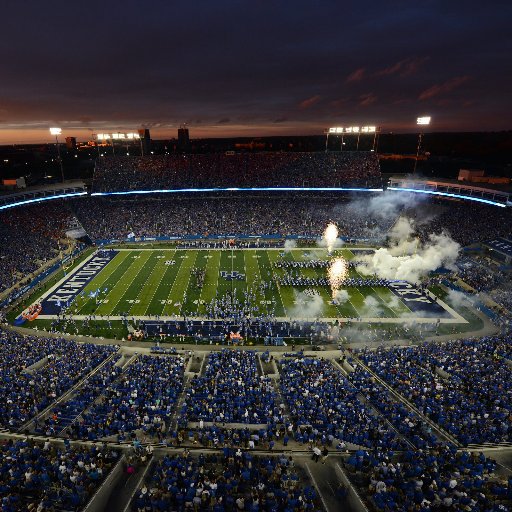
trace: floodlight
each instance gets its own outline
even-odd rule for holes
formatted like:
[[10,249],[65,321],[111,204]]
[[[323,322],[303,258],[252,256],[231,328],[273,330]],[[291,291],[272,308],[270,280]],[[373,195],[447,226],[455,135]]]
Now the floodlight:
[[58,136],[56,135],[61,135],[62,131],[62,129],[57,127],[50,127],[50,134],[53,135]]
[[418,117],[417,120],[417,124],[420,125],[429,125],[431,120],[431,117],[429,116],[425,116],[423,117]]

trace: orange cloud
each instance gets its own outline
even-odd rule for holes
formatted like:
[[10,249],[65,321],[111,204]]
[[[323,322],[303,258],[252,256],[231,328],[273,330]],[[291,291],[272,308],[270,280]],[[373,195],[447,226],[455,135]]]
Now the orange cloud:
[[377,96],[376,96],[372,93],[369,93],[359,96],[359,105],[362,106],[368,106],[373,104],[377,100]]
[[321,96],[320,95],[316,95],[306,99],[299,103],[299,108],[304,109],[310,108],[311,107],[316,104],[321,100]]
[[365,72],[365,68],[359,68],[354,71],[347,77],[346,82],[358,82],[362,80],[364,76]]
[[448,93],[457,88],[469,80],[470,76],[458,76],[460,77],[455,77],[441,84],[436,84],[427,89],[420,93],[419,100],[426,100],[434,97],[439,95]]
[[398,74],[403,77],[410,75],[414,73],[418,70],[421,65],[429,59],[428,57],[423,57],[421,58],[407,58],[397,62],[394,64],[377,72],[376,75],[379,76],[387,76],[395,74]]

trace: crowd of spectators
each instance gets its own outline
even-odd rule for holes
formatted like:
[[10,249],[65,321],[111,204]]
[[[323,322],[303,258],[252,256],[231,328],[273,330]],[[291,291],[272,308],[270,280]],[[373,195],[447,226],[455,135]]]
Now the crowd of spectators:
[[19,281],[34,272],[44,263],[57,255],[59,248],[59,241],[65,236],[64,232],[69,219],[70,211],[60,202],[58,207],[48,204],[42,204],[19,207],[0,212],[0,245],[2,249],[0,257],[0,292],[13,286]]
[[418,448],[428,448],[432,446],[436,443],[436,438],[428,427],[424,425],[423,420],[415,413],[409,409],[402,403],[391,396],[388,390],[378,383],[369,372],[360,365],[354,364],[354,372],[348,372],[347,378],[354,387],[359,391],[370,404],[378,410],[380,414],[388,420],[393,426],[401,434]]
[[126,239],[132,232],[136,237],[181,236],[197,235],[270,234],[309,236],[313,238],[320,237],[329,222],[336,222],[340,236],[352,238],[382,238],[395,221],[395,217],[383,219],[375,215],[362,215],[350,207],[349,201],[334,196],[300,196],[300,201],[297,195],[282,195],[270,197],[252,196],[249,201],[246,196],[231,195],[215,197],[182,196],[162,199],[142,197],[131,199],[93,198],[76,200],[72,203],[74,211],[92,240],[115,239]]
[[170,433],[173,438],[170,444],[180,446],[187,446],[187,443],[192,446],[200,445],[206,448],[238,448],[256,450],[266,450],[274,448],[277,440],[281,439],[286,447],[290,439],[289,433],[284,424],[270,424],[264,427],[261,426],[256,429],[251,429],[249,424],[243,428],[235,428],[221,424],[211,424],[207,425],[201,422],[194,427],[179,429]]
[[417,347],[368,349],[358,352],[360,359],[383,379],[390,384],[405,397],[416,405],[421,412],[433,420],[464,445],[471,444],[510,442],[512,438],[511,414],[512,410],[512,369],[502,357],[510,356],[510,346],[502,337],[486,337],[478,340],[462,340],[452,341],[445,344],[425,343]]
[[[256,456],[252,450],[272,450],[276,442],[308,444],[315,460],[335,446],[340,450],[362,446],[349,457],[347,465],[355,484],[366,490],[376,510],[410,511],[411,504],[416,510],[470,510],[492,512],[506,510],[512,500],[512,479],[495,477],[496,464],[484,456],[456,450],[452,444],[443,444],[411,409],[399,401],[360,364],[359,360],[462,444],[512,442],[512,348],[507,336],[492,336],[410,346],[359,350],[346,362],[354,368],[345,376],[332,362],[298,353],[278,361],[281,402],[272,381],[264,375],[256,352],[249,350],[225,350],[209,353],[202,375],[191,378],[184,390],[185,358],[175,355],[138,355],[123,368],[117,346],[80,344],[70,340],[24,336],[0,330],[0,425],[16,430],[95,369],[67,401],[55,405],[35,428],[37,433],[90,441],[101,439],[138,444],[141,437],[172,446],[186,445],[217,449],[214,454],[192,457],[188,452],[160,457],[144,486],[137,491],[131,505],[134,511],[205,509],[220,512],[231,510],[317,511],[317,497],[312,488],[301,486],[299,474],[291,459],[282,455]],[[61,449],[48,442],[41,444],[28,440],[10,441],[0,447],[0,497],[2,510],[44,510],[52,505],[71,510],[84,506],[119,456],[103,447],[71,448],[68,439]],[[227,423],[259,424],[250,428]],[[261,359],[270,362],[269,351]],[[108,356],[110,360],[98,369]]]
[[457,259],[457,271],[451,276],[455,280],[460,279],[466,284],[470,286],[483,302],[489,304],[488,299],[499,306],[498,310],[504,319],[512,317],[512,278],[505,265],[500,265],[487,258],[476,256],[469,256],[463,255]]
[[277,405],[275,399],[275,392],[272,381],[258,372],[258,363],[256,353],[250,350],[234,351],[225,349],[220,352],[214,352],[210,353],[203,376],[194,376],[191,381],[182,410],[182,416],[191,421],[202,421],[221,423],[265,424],[271,422],[276,423],[282,421],[282,412]]
[[455,275],[478,292],[488,291],[498,287],[501,283],[506,278],[502,272],[491,262],[477,257],[461,256],[457,262],[458,269]]
[[85,380],[82,386],[69,400],[61,402],[55,407],[51,411],[47,418],[35,422],[35,432],[43,434],[47,436],[64,435],[66,428],[74,423],[79,417],[103,392],[110,384],[116,380],[122,371],[122,367],[117,364],[122,355],[118,353],[98,370]]
[[[39,413],[90,372],[111,354],[117,351],[117,346],[106,345],[80,344],[74,341],[23,336],[0,331],[0,418],[0,425],[14,430]],[[28,368],[41,360],[42,364],[33,370]]]
[[378,452],[369,453],[361,450],[352,454],[346,465],[352,481],[369,497],[371,505],[380,511],[388,511],[407,512],[413,510],[428,512],[436,510],[454,510],[478,512],[489,512],[508,511],[512,501],[512,477],[500,478],[494,472],[497,463],[481,454],[464,451],[458,451],[451,446],[439,445],[429,451],[407,451],[401,454]]
[[456,241],[462,246],[466,246],[490,240],[501,236],[506,238],[512,236],[512,214],[509,208],[504,208],[467,201],[453,201],[447,202],[441,199],[431,199],[432,205],[442,205],[437,215],[424,219],[416,224],[416,234],[424,241],[428,240],[431,233],[447,232]]
[[256,456],[247,451],[228,449],[221,454],[202,454],[194,458],[187,451],[174,455],[167,455],[157,462],[146,483],[136,493],[132,503],[132,512],[155,512],[165,510],[208,510],[214,512],[241,510],[253,512],[313,512],[322,510],[317,493],[312,486],[302,484],[300,475],[292,458],[287,456],[271,457]]
[[116,441],[123,442],[138,434],[144,434],[161,438],[166,435],[175,409],[177,399],[183,388],[184,358],[180,356],[155,356],[141,355],[113,382],[107,385],[98,399],[82,413],[80,417],[68,427],[67,432],[71,438],[93,440],[113,437]]
[[43,443],[27,439],[21,440],[9,440],[0,445],[0,510],[8,512],[36,512],[61,510],[72,511],[81,510],[99,487],[106,476],[119,459],[118,453],[103,446],[81,447],[58,446],[47,441]]
[[[373,448],[382,447],[390,449],[403,449],[407,444],[372,407],[363,403],[358,396],[359,392],[329,361],[322,359],[305,358],[285,359],[280,362],[280,382],[281,394],[287,403],[292,421],[298,426],[311,426],[306,438],[310,441],[326,444],[330,441],[348,442],[361,446]],[[302,443],[301,433],[298,428],[295,433],[295,440]]]
[[512,283],[510,279],[506,275],[502,280],[498,286],[488,292],[489,297],[496,303],[507,310],[510,313],[506,315],[509,317],[512,315]]
[[93,192],[99,192],[199,188],[257,187],[356,187],[382,188],[378,156],[372,152],[308,153],[264,152],[266,153],[169,155],[136,157],[105,157],[97,160],[93,182]]

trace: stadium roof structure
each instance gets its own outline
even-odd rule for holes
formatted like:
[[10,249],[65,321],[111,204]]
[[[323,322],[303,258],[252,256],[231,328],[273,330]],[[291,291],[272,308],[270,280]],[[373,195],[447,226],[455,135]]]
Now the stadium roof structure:
[[436,196],[468,200],[500,207],[512,206],[512,199],[510,193],[502,190],[497,190],[490,187],[480,187],[447,180],[424,180],[405,177],[392,177],[389,181],[388,190],[427,194]]
[[20,192],[9,193],[0,195],[0,210],[3,210],[27,204],[56,199],[87,195],[87,191],[85,183],[81,181],[72,181],[63,183],[55,184],[44,186],[30,187]]

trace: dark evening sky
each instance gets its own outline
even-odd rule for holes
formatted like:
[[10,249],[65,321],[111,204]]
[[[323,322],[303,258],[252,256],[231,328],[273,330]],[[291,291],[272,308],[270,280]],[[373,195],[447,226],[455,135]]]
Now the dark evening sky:
[[93,132],[150,126],[153,138],[175,136],[178,124],[188,122],[192,137],[321,133],[327,126],[377,124],[387,131],[415,131],[416,116],[428,113],[434,119],[430,131],[512,129],[512,1],[396,1],[368,0],[361,2],[299,0],[207,1],[133,0],[98,2],[3,0],[1,8],[0,85],[0,143],[50,141],[48,126],[61,126],[64,134],[87,138]]

